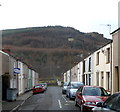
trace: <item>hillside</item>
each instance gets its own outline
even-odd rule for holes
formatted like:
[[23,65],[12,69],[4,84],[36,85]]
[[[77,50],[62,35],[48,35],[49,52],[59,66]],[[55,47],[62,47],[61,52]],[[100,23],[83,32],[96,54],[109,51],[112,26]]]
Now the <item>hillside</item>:
[[[84,33],[70,27],[54,26],[49,26],[47,27],[42,27],[24,28],[18,29],[4,30],[3,33],[3,48],[5,48],[10,49],[10,53],[15,56],[21,58],[21,60],[26,62],[27,63],[40,74],[40,78],[51,78],[61,77],[61,74],[70,68],[70,65],[74,66],[74,65],[80,61],[91,52],[92,52],[109,42],[111,40],[104,38],[102,34],[98,34],[97,32],[88,33]],[[72,38],[70,37],[74,38],[73,42],[68,41],[68,38]]]

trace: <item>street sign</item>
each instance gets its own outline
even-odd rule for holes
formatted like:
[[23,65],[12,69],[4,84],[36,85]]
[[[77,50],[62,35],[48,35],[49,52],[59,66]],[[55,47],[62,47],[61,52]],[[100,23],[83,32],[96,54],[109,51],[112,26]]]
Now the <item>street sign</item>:
[[14,74],[19,74],[20,72],[20,68],[14,68]]

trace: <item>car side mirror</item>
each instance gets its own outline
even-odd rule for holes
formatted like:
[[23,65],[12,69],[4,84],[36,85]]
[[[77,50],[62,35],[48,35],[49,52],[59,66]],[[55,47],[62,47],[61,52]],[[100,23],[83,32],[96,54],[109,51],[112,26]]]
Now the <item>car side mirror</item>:
[[82,95],[82,92],[80,92],[79,95]]
[[104,103],[98,102],[96,106],[98,107],[102,107],[104,105],[102,104]]
[[109,95],[111,91],[110,90],[106,90],[106,91]]

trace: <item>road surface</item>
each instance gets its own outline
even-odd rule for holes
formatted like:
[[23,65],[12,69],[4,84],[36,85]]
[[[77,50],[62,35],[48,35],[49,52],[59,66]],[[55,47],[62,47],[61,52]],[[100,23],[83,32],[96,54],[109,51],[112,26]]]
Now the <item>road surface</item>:
[[30,111],[34,112],[40,110],[38,111],[42,110],[40,111],[47,110],[63,110],[68,111],[66,110],[73,111],[80,111],[79,107],[76,107],[75,104],[74,100],[70,100],[67,98],[65,97],[67,96],[62,94],[62,90],[61,87],[48,87],[48,89],[43,93],[33,95],[22,104],[23,105],[19,107],[18,110],[19,111],[27,110]]

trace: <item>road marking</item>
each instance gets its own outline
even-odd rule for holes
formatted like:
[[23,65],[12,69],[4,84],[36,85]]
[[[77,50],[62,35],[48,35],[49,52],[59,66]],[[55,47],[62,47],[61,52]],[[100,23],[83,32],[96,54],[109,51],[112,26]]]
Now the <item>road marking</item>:
[[58,101],[60,109],[61,107],[62,109],[62,105],[59,99]]
[[20,105],[17,106],[10,111],[11,112],[12,112],[17,109]]
[[63,95],[62,94],[63,99],[67,102],[68,102]]
[[76,101],[69,101],[69,103],[74,103]]
[[11,112],[15,111],[18,107],[22,106],[25,102],[25,101],[27,98],[19,105],[18,105],[9,112]]
[[25,99],[20,105],[22,106],[25,102]]
[[71,105],[69,104],[63,104],[66,105]]

